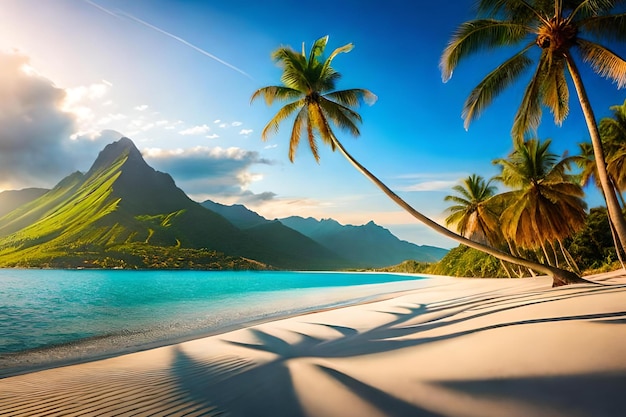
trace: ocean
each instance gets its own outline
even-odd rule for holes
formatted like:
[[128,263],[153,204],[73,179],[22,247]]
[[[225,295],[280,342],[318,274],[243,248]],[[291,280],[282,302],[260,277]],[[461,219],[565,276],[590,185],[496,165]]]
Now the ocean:
[[80,357],[110,352],[136,350],[146,346],[163,344],[221,332],[259,321],[365,301],[377,295],[417,288],[427,280],[414,276],[378,273],[215,271],[154,271],[100,270],[36,270],[0,269],[0,359],[35,351],[45,363],[46,355],[60,359],[70,356]]

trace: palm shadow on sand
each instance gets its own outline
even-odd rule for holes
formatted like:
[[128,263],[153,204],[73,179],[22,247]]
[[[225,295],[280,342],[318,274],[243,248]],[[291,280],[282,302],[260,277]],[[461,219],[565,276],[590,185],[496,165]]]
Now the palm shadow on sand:
[[[201,409],[212,410],[210,415],[253,416],[307,416],[298,396],[289,367],[290,361],[300,359],[320,359],[345,358],[393,351],[457,338],[471,334],[499,328],[552,322],[575,321],[609,322],[615,325],[626,323],[626,311],[602,314],[586,314],[505,322],[431,337],[419,336],[425,331],[447,328],[454,324],[521,307],[514,302],[525,301],[522,305],[537,304],[579,297],[584,295],[617,291],[622,287],[594,287],[536,299],[535,293],[504,297],[485,294],[453,299],[432,304],[403,304],[393,311],[378,311],[392,316],[385,324],[362,332],[353,328],[322,323],[308,323],[335,330],[337,338],[322,338],[291,330],[297,341],[288,341],[257,328],[246,330],[254,337],[255,343],[224,340],[231,345],[271,354],[273,359],[259,363],[237,357],[208,358],[204,361],[193,358],[178,348],[171,370],[179,389],[191,398]],[[549,407],[554,405],[563,409],[582,408],[588,412],[606,397],[572,396],[567,394],[581,382],[596,383],[598,387],[625,386],[626,371],[612,374],[594,374],[555,378],[527,378],[504,380],[430,381],[434,386],[476,397],[490,398],[494,396],[522,401],[537,402]],[[401,416],[436,417],[442,415],[403,400],[341,371],[325,365],[314,364],[318,370],[370,406],[388,416]],[[619,403],[618,391],[616,387],[605,392],[610,405]],[[534,388],[543,385],[544,390]]]

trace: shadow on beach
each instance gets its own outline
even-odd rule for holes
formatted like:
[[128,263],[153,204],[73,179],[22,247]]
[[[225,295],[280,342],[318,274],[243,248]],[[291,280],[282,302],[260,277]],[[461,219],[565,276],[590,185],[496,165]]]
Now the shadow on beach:
[[[424,346],[502,328],[564,322],[593,322],[618,325],[626,323],[626,309],[618,312],[561,316],[496,323],[461,331],[450,331],[455,325],[526,306],[623,291],[624,286],[609,287],[571,287],[557,292],[527,293],[503,296],[486,292],[429,304],[405,304],[398,306],[402,311],[377,311],[392,318],[384,324],[361,332],[355,328],[324,323],[307,324],[332,329],[338,336],[334,338],[323,338],[298,331],[290,331],[297,341],[289,341],[258,328],[245,330],[256,342],[224,341],[234,346],[268,354],[272,359],[255,363],[235,356],[204,361],[189,356],[180,348],[170,369],[179,389],[185,392],[199,406],[236,416],[305,416],[311,414],[309,408],[300,398],[306,394],[294,382],[294,369],[299,371],[307,367],[313,377],[308,382],[311,389],[324,377],[331,381],[322,383],[344,391],[339,397],[357,396],[359,401],[378,414],[392,416],[442,416],[451,414],[437,411],[429,401],[423,408],[418,402],[408,401],[332,366],[332,359],[363,357],[390,353],[404,349]],[[484,401],[506,401],[512,404],[527,403],[546,411],[546,415],[617,416],[622,408],[623,388],[626,384],[626,370],[561,376],[454,380],[429,380],[431,388]],[[432,331],[443,334],[434,337],[421,334]],[[328,404],[341,410],[342,404]],[[333,395],[318,402],[332,401]],[[563,355],[567,355],[568,346],[563,346]],[[547,410],[561,411],[551,415]]]

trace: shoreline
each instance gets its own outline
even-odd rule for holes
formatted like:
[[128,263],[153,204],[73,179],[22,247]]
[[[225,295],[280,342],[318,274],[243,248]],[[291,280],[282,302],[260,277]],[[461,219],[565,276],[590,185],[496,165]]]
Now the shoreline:
[[[182,335],[173,335],[165,330],[153,340],[145,341],[145,331],[131,331],[90,337],[62,344],[35,348],[17,352],[0,353],[0,380],[4,378],[67,366],[87,363],[91,362],[178,344],[214,336],[271,322],[315,313],[386,300],[414,290],[415,288],[403,288],[408,286],[415,287],[423,286],[423,278],[430,280],[434,278],[447,279],[449,277],[428,276],[420,274],[398,273],[386,273],[382,274],[408,276],[416,279],[376,284],[359,285],[361,292],[353,288],[351,294],[359,294],[328,303],[320,301],[321,305],[301,307],[296,311],[280,311],[269,314],[263,317],[249,318],[231,322],[217,327],[203,330],[198,329]],[[107,346],[98,345],[98,341],[110,342]],[[365,288],[378,288],[373,294]],[[114,345],[118,342],[127,345],[121,347]],[[367,272],[375,274],[380,272]]]
[[0,378],[0,408],[8,415],[36,415],[44,412],[54,415],[90,413],[103,414],[143,413],[148,414],[190,414],[248,416],[396,416],[400,415],[489,417],[494,416],[618,416],[624,410],[623,389],[626,384],[626,273],[620,271],[588,277],[604,285],[579,284],[552,289],[550,277],[515,279],[474,279],[441,277],[428,280],[430,285],[347,306],[326,309],[274,319],[206,337],[78,364]]

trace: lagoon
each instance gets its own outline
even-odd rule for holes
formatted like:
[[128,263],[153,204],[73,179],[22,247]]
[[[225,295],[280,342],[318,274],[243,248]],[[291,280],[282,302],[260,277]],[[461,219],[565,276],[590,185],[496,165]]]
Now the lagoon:
[[9,358],[35,352],[41,361],[130,351],[220,332],[252,323],[311,311],[362,302],[381,295],[415,288],[426,282],[423,278],[407,275],[376,273],[289,272],[247,271],[154,271],[102,270],[32,270],[0,269],[0,359],[0,367],[11,365]]

